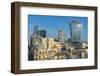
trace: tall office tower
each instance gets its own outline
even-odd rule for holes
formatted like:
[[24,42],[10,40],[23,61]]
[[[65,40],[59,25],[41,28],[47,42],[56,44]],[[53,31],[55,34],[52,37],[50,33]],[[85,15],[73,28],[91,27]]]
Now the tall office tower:
[[47,37],[46,36],[46,30],[39,30],[38,33],[39,36],[43,38]]
[[39,27],[38,25],[35,25],[33,31],[33,36],[36,37],[38,35]]
[[64,35],[64,31],[60,30],[58,35],[58,39],[60,43],[64,43],[65,42]]
[[70,21],[70,26],[71,38],[72,46],[76,48],[81,48],[81,43],[80,45],[81,41],[82,31],[82,24],[81,23],[76,21],[72,21],[71,23]]
[[33,31],[32,39],[32,43],[33,45],[37,45],[39,40],[38,35],[39,29],[38,25],[35,25]]

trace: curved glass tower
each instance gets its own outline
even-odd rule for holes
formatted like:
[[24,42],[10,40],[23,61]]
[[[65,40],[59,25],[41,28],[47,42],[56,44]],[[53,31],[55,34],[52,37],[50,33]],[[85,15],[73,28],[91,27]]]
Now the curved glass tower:
[[81,43],[82,30],[82,24],[80,22],[76,21],[72,21],[71,23],[70,21],[70,28],[71,32],[70,30],[71,34],[71,38],[72,46],[76,48],[80,48],[80,45],[82,45],[78,43]]

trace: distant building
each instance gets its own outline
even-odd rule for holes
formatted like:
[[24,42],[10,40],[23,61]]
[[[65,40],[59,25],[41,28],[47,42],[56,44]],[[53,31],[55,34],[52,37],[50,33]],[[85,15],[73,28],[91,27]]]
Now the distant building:
[[50,49],[54,46],[54,38],[48,38],[47,41],[47,48]]
[[58,39],[60,43],[64,43],[65,42],[64,35],[64,31],[62,30],[60,30],[58,35]]
[[82,48],[87,49],[88,49],[88,43],[86,42],[82,42]]
[[68,51],[71,47],[71,43],[67,42],[66,43],[66,48]]
[[39,38],[39,45],[40,43],[43,48],[51,49],[54,45],[54,38]]
[[33,33],[30,39],[30,47],[28,47],[29,51],[28,56],[30,61],[31,60],[51,60],[56,59],[54,60],[59,59],[70,59],[68,58],[72,59],[83,58],[87,58],[88,56],[87,51],[88,53],[87,49],[88,51],[88,43],[86,42],[82,42],[81,39],[82,25],[81,23],[76,21],[72,21],[71,23],[70,21],[71,38],[67,40],[65,40],[65,37],[63,29],[62,31],[61,29],[58,33],[58,39],[51,38],[46,37],[46,30],[40,30],[38,26],[39,25],[34,26]]
[[46,44],[47,38],[41,38],[41,45],[45,48],[47,48],[47,42]]
[[82,24],[81,23],[76,21],[72,21],[70,24],[71,36],[71,41],[74,42],[80,42],[81,41],[82,31]]
[[54,39],[55,38],[40,38],[41,40],[40,41],[40,45],[41,43],[42,47],[38,47],[35,51],[34,49],[34,60],[50,60],[54,59],[55,55],[61,50],[61,46],[59,42],[55,42]]
[[28,60],[33,60],[33,56],[34,54],[32,50],[31,51],[31,47],[32,46],[28,45]]
[[82,24],[80,22],[76,21],[72,21],[71,23],[70,21],[70,28],[71,32],[70,30],[71,34],[71,37],[72,47],[77,48],[81,48],[81,42],[82,30]]
[[32,34],[31,42],[33,46],[37,45],[39,42],[38,36],[39,26],[37,25],[35,25],[33,31],[33,36]]
[[61,50],[62,47],[60,43],[56,41],[54,41],[54,47],[56,47],[58,51]]
[[38,25],[35,25],[33,31],[33,36],[36,37],[38,35],[39,27]]
[[38,36],[36,37],[32,36],[31,41],[32,46],[34,46],[39,44],[39,37]]
[[39,30],[38,33],[39,36],[45,38],[46,36],[46,30]]

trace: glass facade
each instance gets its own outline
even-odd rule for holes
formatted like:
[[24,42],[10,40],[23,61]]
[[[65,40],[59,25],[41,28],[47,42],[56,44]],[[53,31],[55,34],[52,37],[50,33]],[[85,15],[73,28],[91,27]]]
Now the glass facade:
[[39,30],[38,33],[39,36],[45,38],[46,36],[46,30]]
[[71,36],[71,41],[74,42],[81,42],[81,38],[82,30],[82,24],[81,23],[76,21],[72,21],[70,24]]
[[34,26],[33,35],[37,35],[38,34],[39,26],[37,25]]

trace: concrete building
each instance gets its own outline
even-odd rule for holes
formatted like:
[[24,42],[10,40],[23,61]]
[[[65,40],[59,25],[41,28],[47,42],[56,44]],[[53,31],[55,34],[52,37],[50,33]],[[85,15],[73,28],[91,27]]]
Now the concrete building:
[[54,45],[54,38],[47,38],[46,44],[47,42],[47,47],[48,49],[52,49],[52,48]]
[[58,35],[58,39],[60,43],[64,43],[65,41],[65,37],[64,39],[65,35],[64,37],[64,31],[62,30],[60,30]]
[[84,49],[88,48],[88,43],[86,42],[82,42],[82,48],[86,48]]
[[40,42],[44,48],[47,48],[47,42],[46,44],[47,38],[41,38],[41,42]]
[[33,51],[35,52],[34,55],[34,59],[37,60],[52,60],[57,51],[57,49],[54,49],[54,38],[40,38],[40,43],[42,47],[38,47],[38,49]]
[[40,42],[43,47],[49,49],[51,49],[54,45],[54,38],[40,38]]
[[62,48],[60,43],[56,41],[54,41],[54,48],[55,46],[58,50],[62,50],[60,49]]

